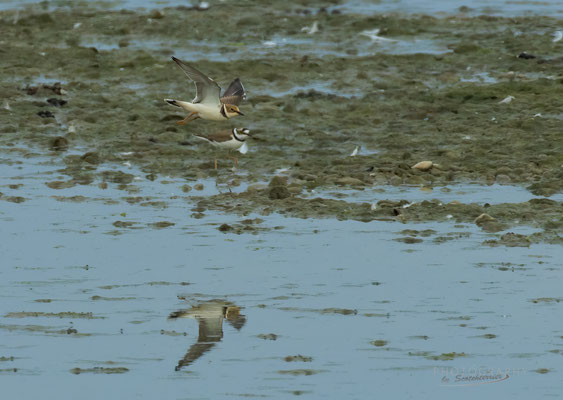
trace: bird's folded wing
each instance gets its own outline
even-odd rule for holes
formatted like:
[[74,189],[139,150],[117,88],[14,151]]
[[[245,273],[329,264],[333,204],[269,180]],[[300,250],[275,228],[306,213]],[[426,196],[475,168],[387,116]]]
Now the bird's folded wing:
[[232,134],[231,130],[224,130],[217,132],[213,133],[206,136],[200,135],[195,135],[195,136],[208,141],[213,142],[219,143],[228,141],[232,139]]

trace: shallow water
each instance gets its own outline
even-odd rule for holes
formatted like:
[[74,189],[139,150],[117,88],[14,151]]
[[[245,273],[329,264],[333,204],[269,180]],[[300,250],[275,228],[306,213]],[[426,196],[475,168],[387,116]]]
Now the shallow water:
[[[461,0],[418,1],[410,0],[348,0],[337,6],[328,7],[328,11],[337,10],[344,13],[353,13],[366,14],[395,12],[411,14],[448,15],[462,13],[470,15],[477,15],[481,14],[509,16],[546,15],[563,16],[563,2],[559,0],[525,1],[511,1],[499,0],[493,1],[481,0],[469,2]],[[184,6],[189,7],[195,6],[202,3],[197,1],[171,0],[118,0],[102,2],[109,8],[130,9],[146,8],[148,9],[155,8]],[[37,3],[37,0],[0,0],[0,10]],[[61,0],[49,1],[49,5],[67,5],[69,1]],[[212,6],[217,6],[216,2],[211,1],[206,3]],[[466,7],[460,11],[460,7]]]
[[[496,204],[513,202],[520,203],[539,198],[520,186],[503,185],[495,184],[488,186],[473,184],[458,184],[439,188],[431,188],[424,186],[379,186],[374,189],[355,190],[338,188],[318,190],[312,190],[306,193],[306,196],[337,199],[344,199],[348,201],[367,202],[375,203],[380,200],[390,200],[397,201],[408,198],[410,202],[418,202],[436,199],[445,203],[456,201],[461,203]],[[550,198],[556,201],[563,201],[563,194],[556,194]]]
[[[410,14],[449,15],[463,13],[470,15],[477,15],[481,14],[492,15],[513,16],[536,15],[544,15],[551,14],[563,16],[563,2],[559,0],[535,1],[511,1],[497,0],[493,1],[481,0],[473,1],[469,2],[461,0],[416,1],[408,0],[379,0],[375,1],[355,0],[351,0],[336,8],[344,12],[355,13],[362,13],[376,12],[380,13],[391,12],[412,13]],[[467,7],[464,9],[460,9],[460,7]]]
[[[380,42],[374,41],[368,37],[361,35],[350,37],[346,43],[335,43],[303,34],[303,38],[296,39],[277,35],[261,42],[254,41],[237,43],[231,43],[227,46],[219,46],[215,43],[204,41],[183,40],[178,42],[132,42],[132,45],[168,54],[174,54],[179,57],[195,61],[205,60],[215,62],[242,61],[254,58],[264,58],[285,59],[296,56],[322,57],[327,56],[346,57],[351,55],[363,57],[379,54],[391,54],[395,55],[408,54],[441,54],[451,52],[443,41],[433,38],[396,37],[392,41]],[[111,43],[96,43],[83,43],[86,47],[91,45],[101,50],[113,50],[119,47],[117,42]]]
[[[141,195],[166,207],[134,205],[122,200],[128,193],[111,186],[104,190],[92,185],[58,190],[47,189],[43,181],[57,176],[58,158],[32,157],[21,159],[12,155],[2,158],[0,187],[5,196],[17,194],[27,199],[21,204],[0,201],[2,268],[0,272],[2,306],[0,355],[15,359],[1,362],[4,392],[36,397],[63,383],[64,397],[115,398],[134,393],[136,398],[226,398],[254,396],[280,398],[305,392],[310,398],[362,398],[374,391],[387,396],[406,397],[416,392],[424,396],[473,398],[476,391],[486,396],[507,395],[516,398],[557,396],[560,389],[556,371],[562,367],[560,352],[562,332],[557,318],[563,262],[560,246],[534,245],[528,248],[490,248],[480,244],[491,236],[472,224],[434,223],[414,224],[292,219],[276,215],[247,217],[264,219],[253,234],[224,234],[216,228],[223,223],[236,224],[241,218],[207,211],[201,220],[190,216],[193,203],[180,189],[182,180],[134,181]],[[222,324],[223,338],[178,371],[174,367],[199,340],[196,319],[167,320],[168,314],[219,298],[242,308],[245,322],[237,330],[225,320]],[[509,381],[468,389],[443,387],[442,376],[454,374],[451,368],[502,370],[510,375]],[[119,388],[109,394],[99,385],[111,378],[84,371],[77,377],[71,371],[97,367],[129,369],[111,379]],[[49,313],[92,313],[89,319],[80,314],[58,317],[24,315],[20,312]],[[475,201],[507,188],[494,185],[483,191]],[[424,241],[410,244],[397,239],[415,235]],[[284,361],[285,356],[311,357],[310,361]],[[452,360],[440,360],[447,353],[465,354]],[[150,224],[164,221],[175,224],[159,229]],[[419,190],[402,188],[414,199]],[[553,371],[545,375],[534,372],[542,367]],[[534,230],[523,227],[514,231],[527,234]],[[127,227],[114,225],[116,221],[132,223]],[[7,185],[23,184],[14,190]],[[24,385],[32,378],[35,385]],[[382,195],[393,196],[388,189]]]

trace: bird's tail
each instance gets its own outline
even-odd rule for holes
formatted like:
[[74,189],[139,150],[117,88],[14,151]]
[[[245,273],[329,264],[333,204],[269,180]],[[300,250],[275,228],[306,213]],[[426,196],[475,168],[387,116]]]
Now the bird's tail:
[[210,140],[206,137],[196,134],[193,135],[193,136],[198,139],[211,143],[212,143],[211,140]]
[[165,99],[163,100],[171,105],[178,107],[180,107],[180,106],[176,100],[172,99]]

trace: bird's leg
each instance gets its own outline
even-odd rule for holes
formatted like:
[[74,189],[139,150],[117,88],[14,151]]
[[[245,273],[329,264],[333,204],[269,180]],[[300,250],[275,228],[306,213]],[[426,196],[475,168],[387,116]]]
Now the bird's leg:
[[217,191],[218,189],[219,194],[223,194],[220,189],[219,185],[217,181],[217,178],[215,181]]
[[234,156],[229,157],[232,158],[234,160],[236,168],[237,166],[238,168],[238,158]]
[[214,168],[216,171],[218,166],[217,165],[217,159],[215,159],[214,162]]
[[182,120],[177,122],[178,125],[182,125],[199,118],[199,114],[196,112],[191,112],[186,118]]

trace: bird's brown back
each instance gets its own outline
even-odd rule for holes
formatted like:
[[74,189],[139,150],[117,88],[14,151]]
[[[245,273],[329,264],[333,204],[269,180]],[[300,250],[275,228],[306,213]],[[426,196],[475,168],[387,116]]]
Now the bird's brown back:
[[223,130],[221,131],[206,135],[195,135],[214,142],[224,142],[228,141],[232,139],[232,130]]

